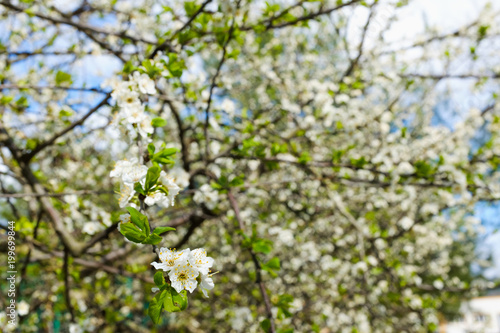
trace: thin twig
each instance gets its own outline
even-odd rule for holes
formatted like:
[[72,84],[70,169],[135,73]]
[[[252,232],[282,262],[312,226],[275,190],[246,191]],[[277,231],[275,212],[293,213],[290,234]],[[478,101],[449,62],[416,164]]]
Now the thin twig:
[[107,93],[105,97],[95,106],[92,108],[83,116],[78,120],[74,122],[69,126],[63,130],[55,134],[48,140],[38,145],[29,153],[22,155],[21,159],[27,162],[29,161],[37,154],[42,150],[51,145],[54,144],[57,139],[74,129],[76,127],[83,124],[87,118],[88,118],[103,106],[107,104],[110,97],[112,93]]
[[[295,25],[301,22],[311,20],[323,15],[329,14],[340,9],[360,2],[362,0],[352,0],[352,1],[339,5],[335,7],[324,9],[321,8],[315,12],[297,18],[291,21],[285,22],[279,24],[273,25],[275,24],[269,24],[268,20],[260,22],[255,25],[249,26],[244,26],[239,29],[245,31],[251,30],[261,25],[265,25],[267,30],[276,29],[280,29],[286,27]],[[277,18],[270,18],[271,22]]]
[[5,90],[9,89],[16,90],[22,90],[26,89],[37,90],[47,89],[54,90],[80,91],[85,92],[92,92],[104,94],[107,94],[108,92],[101,90],[103,89],[95,88],[76,87],[54,86],[43,86],[25,85],[7,84],[3,84],[1,85],[0,86],[0,90]]
[[36,197],[61,197],[73,195],[92,195],[109,194],[113,194],[113,191],[107,191],[83,190],[71,192],[53,193],[35,193],[31,192],[27,193],[0,193],[0,198],[15,198]]
[[[248,250],[252,258],[256,271],[256,282],[259,286],[260,291],[264,301],[266,310],[267,316],[270,322],[270,326],[269,333],[275,333],[276,331],[275,325],[272,313],[271,303],[268,295],[266,290],[264,282],[262,281],[261,266],[255,253],[252,248],[249,247]],[[231,206],[234,211],[240,230],[244,232],[244,225],[240,215],[240,212],[238,204],[234,196],[230,190],[229,190],[227,194]]]
[[[233,33],[234,29],[235,20],[235,16],[233,16],[230,28],[228,32],[228,36],[226,41],[224,42],[222,55],[220,60],[215,74],[212,79],[209,92],[209,96],[206,107],[205,112],[204,137],[205,135],[205,160],[208,161],[209,159],[209,139],[208,135],[209,115],[210,108],[213,96],[213,91],[215,87],[217,79],[220,73],[222,67],[226,59],[227,47],[232,38]],[[238,9],[240,2],[238,1],[236,9]]]

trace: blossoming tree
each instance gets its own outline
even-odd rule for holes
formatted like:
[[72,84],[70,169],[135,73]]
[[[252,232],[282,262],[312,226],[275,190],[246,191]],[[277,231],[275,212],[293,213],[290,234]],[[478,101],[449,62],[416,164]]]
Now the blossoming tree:
[[[479,293],[488,284],[470,269],[478,260],[474,245],[481,228],[475,215],[477,203],[499,201],[500,125],[498,98],[498,17],[489,7],[473,22],[456,31],[441,32],[430,28],[416,40],[391,42],[386,33],[396,24],[408,1],[325,0],[321,1],[171,1],[167,0],[111,1],[0,0],[0,74],[1,212],[4,219],[16,221],[18,272],[18,328],[25,332],[258,332],[434,332],[440,319],[456,315],[460,299]],[[14,330],[3,311],[0,319],[4,331]]]

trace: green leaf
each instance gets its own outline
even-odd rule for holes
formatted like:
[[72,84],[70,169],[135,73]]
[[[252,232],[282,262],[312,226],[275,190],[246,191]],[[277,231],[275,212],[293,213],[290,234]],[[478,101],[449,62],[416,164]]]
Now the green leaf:
[[157,287],[161,288],[166,282],[162,271],[157,271],[154,276],[154,281]]
[[193,16],[197,9],[197,7],[196,2],[193,1],[189,1],[184,3],[184,6],[186,14],[188,17]]
[[162,240],[162,237],[154,233],[152,233],[141,243],[146,244],[150,244],[155,245],[159,244]]
[[71,116],[73,113],[73,112],[69,110],[64,110],[64,109],[59,111],[59,116],[60,118],[67,117]]
[[278,318],[284,318],[282,317],[288,318],[292,316],[291,312],[289,310],[294,299],[292,295],[287,294],[283,294],[278,297],[278,301],[274,303],[278,308],[278,315],[277,313]]
[[272,269],[276,270],[280,270],[280,262],[279,258],[275,257],[274,257],[266,263],[266,266]]
[[364,156],[358,159],[351,158],[351,164],[356,167],[358,168],[362,168],[369,162],[367,161],[366,160]]
[[134,208],[132,207],[126,207],[127,211],[130,213],[131,217],[131,222],[137,226],[140,230],[146,231],[146,235],[144,236],[148,236],[150,231],[149,228],[149,224],[146,216],[141,213]]
[[165,119],[159,117],[152,119],[151,123],[153,127],[164,127],[167,123],[167,121]]
[[178,152],[178,149],[176,148],[167,148],[165,149],[164,149],[155,155],[163,157],[166,157],[174,155]]
[[259,239],[261,240],[258,240],[252,244],[252,247],[255,252],[260,252],[266,254],[270,253],[272,249],[271,241]]
[[147,172],[145,183],[145,191],[148,192],[152,187],[156,185],[157,182],[161,172],[161,168],[158,166],[154,166],[150,168],[149,168]]
[[72,78],[71,74],[63,72],[64,71],[59,71],[56,73],[55,80],[56,85],[60,85],[62,83],[70,83],[71,85]]
[[143,61],[141,63],[145,70],[146,74],[148,74],[149,77],[154,77],[156,74],[161,72],[162,71],[153,64],[155,63],[151,61],[153,60],[147,59]]
[[155,234],[159,235],[165,232],[170,231],[174,231],[177,229],[170,227],[156,227],[153,232]]
[[151,158],[153,162],[155,162],[165,164],[174,164],[174,162],[171,158],[170,156],[174,155],[179,151],[175,148],[166,148],[157,153]]
[[149,156],[153,156],[155,151],[155,147],[153,143],[149,143],[147,148]]
[[261,320],[260,326],[264,331],[265,332],[269,332],[271,327],[271,325],[270,320],[266,318],[262,322]]
[[137,69],[133,64],[133,62],[132,61],[128,61],[127,64],[126,62],[123,68],[123,72],[126,74],[129,74],[133,72],[133,71]]
[[154,162],[160,163],[165,165],[170,164],[174,164],[175,162],[170,158],[165,158],[161,157],[159,158],[155,158]]
[[243,177],[236,177],[232,180],[231,181],[229,185],[232,187],[236,187],[244,185],[244,182]]
[[160,316],[162,308],[163,308],[165,299],[169,293],[168,292],[167,290],[163,290],[153,298],[154,299],[150,302],[148,310],[148,314],[154,323],[157,324],[159,321]]
[[11,102],[14,98],[13,96],[2,96],[0,99],[0,104],[5,105]]
[[167,188],[164,186],[158,186],[157,188],[159,191],[164,193],[164,194],[168,196],[169,194],[168,188]]
[[26,108],[30,105],[29,104],[28,100],[26,96],[21,96],[16,102],[16,106],[20,108]]
[[166,311],[171,312],[177,312],[181,311],[180,307],[176,306],[174,303],[174,299],[173,293],[178,293],[170,286],[169,286],[164,290],[166,293],[166,295],[164,299],[164,307]]
[[134,190],[138,193],[145,195],[146,195],[146,194],[141,184],[139,183],[141,182],[136,182],[134,186]]
[[[170,73],[173,77],[181,77],[183,72],[183,69],[187,68],[185,64],[183,59],[179,59],[177,54],[173,53],[169,53],[168,56],[168,63],[164,62],[165,65],[168,69]],[[191,30],[189,30],[178,35],[178,38],[181,43],[187,42],[191,38],[195,37],[190,34]]]
[[38,141],[35,139],[31,139],[31,138],[27,140],[26,145],[26,149],[31,150],[32,150],[36,148],[38,144]]
[[304,164],[305,164],[310,161],[311,161],[311,158],[308,152],[302,152],[302,153],[299,158],[299,163]]
[[171,290],[173,298],[174,305],[180,308],[181,311],[186,309],[188,305],[187,291],[185,290],[179,293],[177,293],[175,289],[171,288]]
[[425,178],[430,177],[433,173],[434,172],[433,168],[429,162],[422,160],[419,161],[415,162],[414,167],[416,171],[417,176],[420,177]]
[[142,243],[142,242],[146,237],[141,231],[137,229],[137,228],[134,224],[130,223],[124,223],[126,224],[121,224],[120,229],[120,233],[126,237],[129,240],[136,243]]

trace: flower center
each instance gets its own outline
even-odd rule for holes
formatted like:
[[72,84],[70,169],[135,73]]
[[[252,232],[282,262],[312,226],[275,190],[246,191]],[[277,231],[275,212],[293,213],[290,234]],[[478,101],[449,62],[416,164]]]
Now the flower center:
[[186,272],[182,272],[178,274],[178,279],[181,280],[187,280],[188,278],[188,274]]

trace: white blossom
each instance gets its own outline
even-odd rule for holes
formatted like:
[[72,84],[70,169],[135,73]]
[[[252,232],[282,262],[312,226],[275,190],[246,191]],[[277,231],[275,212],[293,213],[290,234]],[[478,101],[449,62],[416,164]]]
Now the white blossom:
[[148,94],[152,95],[156,94],[156,90],[154,81],[150,79],[150,77],[146,74],[140,74],[139,72],[135,71],[132,77],[133,81],[137,84],[139,91],[143,94]]
[[180,192],[181,188],[175,183],[174,178],[163,171],[160,174],[160,183],[168,189],[168,193],[167,200],[163,201],[163,205],[167,207],[170,206],[174,206],[174,200],[178,193]]
[[192,250],[189,254],[188,261],[191,266],[192,266],[202,274],[206,275],[209,273],[209,269],[213,266],[214,260],[213,258],[209,257],[206,256],[206,251],[202,248],[197,248],[199,249]]
[[212,278],[208,275],[201,273],[201,278],[200,287],[205,297],[209,298],[208,293],[208,291],[213,289],[214,287],[214,283]]
[[187,249],[180,251],[173,250],[166,248],[161,247],[159,251],[159,256],[161,263],[154,262],[150,263],[157,269],[161,269],[167,272],[172,270],[178,267],[186,265],[189,255],[190,250]]
[[172,269],[168,274],[171,282],[171,285],[178,293],[185,289],[192,293],[197,286],[198,282],[196,278],[199,274],[199,272],[189,264],[183,264],[185,265],[178,266]]
[[132,185],[129,185],[125,183],[124,183],[122,184],[121,185],[119,201],[119,205],[122,209],[126,206],[136,193]]

